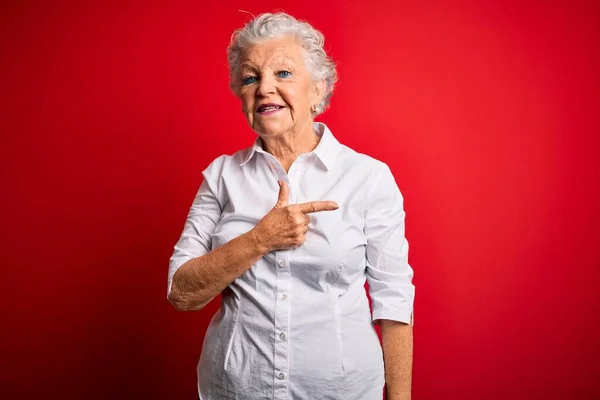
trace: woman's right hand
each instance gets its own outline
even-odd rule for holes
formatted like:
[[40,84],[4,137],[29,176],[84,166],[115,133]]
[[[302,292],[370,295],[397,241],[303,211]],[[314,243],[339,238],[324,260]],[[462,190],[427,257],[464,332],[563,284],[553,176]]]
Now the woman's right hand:
[[263,217],[252,231],[259,245],[265,253],[277,250],[287,249],[300,246],[304,243],[306,234],[310,220],[309,213],[324,211],[331,211],[339,208],[335,202],[331,201],[314,201],[305,203],[289,205],[289,189],[288,184],[282,181],[278,181],[280,188],[278,200],[272,210]]

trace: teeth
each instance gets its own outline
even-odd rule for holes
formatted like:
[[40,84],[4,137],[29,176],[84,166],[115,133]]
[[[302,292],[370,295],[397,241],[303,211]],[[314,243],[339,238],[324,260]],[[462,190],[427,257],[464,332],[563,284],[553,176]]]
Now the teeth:
[[275,110],[275,109],[279,109],[279,107],[277,106],[270,106],[268,107],[263,108],[262,107],[261,112]]

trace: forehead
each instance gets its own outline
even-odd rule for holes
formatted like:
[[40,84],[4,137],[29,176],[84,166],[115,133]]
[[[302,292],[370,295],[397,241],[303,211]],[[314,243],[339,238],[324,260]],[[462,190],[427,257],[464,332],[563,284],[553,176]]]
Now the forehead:
[[301,46],[297,44],[295,40],[291,38],[283,38],[279,39],[275,39],[254,45],[248,48],[244,53],[241,60],[242,66],[267,67],[273,64],[295,64],[293,65],[303,64],[302,54],[303,50]]

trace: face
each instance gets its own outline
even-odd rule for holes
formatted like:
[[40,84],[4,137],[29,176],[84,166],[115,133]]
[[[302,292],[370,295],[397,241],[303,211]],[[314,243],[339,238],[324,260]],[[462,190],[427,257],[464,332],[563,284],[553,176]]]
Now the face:
[[255,45],[249,48],[243,55],[237,77],[238,94],[242,104],[243,111],[251,128],[260,135],[269,136],[275,136],[304,129],[308,126],[312,126],[313,118],[311,112],[311,105],[320,103],[324,92],[325,83],[313,81],[304,63],[303,50],[292,38],[283,38]]

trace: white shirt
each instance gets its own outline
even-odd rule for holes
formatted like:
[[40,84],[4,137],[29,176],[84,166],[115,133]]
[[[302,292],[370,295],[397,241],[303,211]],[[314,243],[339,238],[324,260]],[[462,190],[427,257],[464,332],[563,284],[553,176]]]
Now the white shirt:
[[[321,139],[314,151],[299,155],[287,173],[273,156],[262,149],[260,137],[250,148],[216,158],[203,172],[203,181],[193,203],[170,262],[168,278],[168,293],[175,271],[186,261],[205,254],[253,228],[275,205],[279,192],[278,179],[288,182],[290,190],[289,204],[320,200],[336,201],[340,209],[309,214],[311,220],[304,244],[295,249],[269,252],[223,291],[221,307],[213,317],[207,330],[197,370],[199,396],[201,400],[308,399],[381,400],[384,383],[384,369],[382,351],[372,320],[387,319],[408,323],[412,317],[414,294],[413,271],[408,262],[408,243],[405,237],[403,198],[387,165],[339,143],[324,123],[314,123],[314,129]],[[366,278],[372,300],[372,316],[364,287]]]

